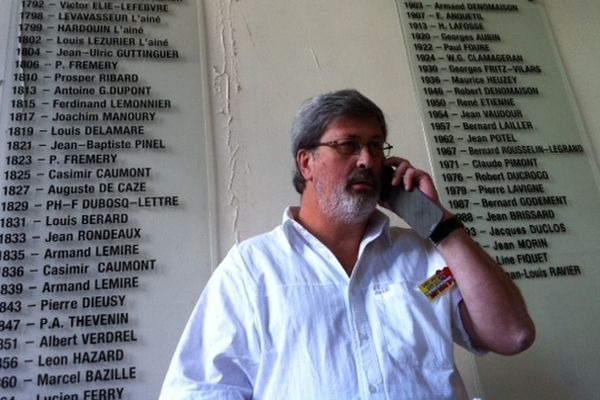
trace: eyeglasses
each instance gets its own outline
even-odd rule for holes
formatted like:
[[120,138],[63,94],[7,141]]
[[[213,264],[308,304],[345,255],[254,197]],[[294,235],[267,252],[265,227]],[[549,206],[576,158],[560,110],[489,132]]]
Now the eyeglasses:
[[382,141],[371,141],[364,143],[356,139],[343,139],[326,142],[317,143],[311,147],[314,148],[322,146],[327,146],[333,148],[341,155],[348,156],[358,155],[364,146],[366,147],[371,156],[376,157],[382,156],[388,157],[393,146],[386,142]]

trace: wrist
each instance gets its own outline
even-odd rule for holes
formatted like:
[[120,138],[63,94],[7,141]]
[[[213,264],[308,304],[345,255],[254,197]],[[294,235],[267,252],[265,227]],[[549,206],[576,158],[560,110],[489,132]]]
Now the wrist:
[[435,227],[429,238],[433,243],[435,245],[437,245],[450,235],[455,230],[464,228],[463,223],[455,216],[451,216],[443,220]]

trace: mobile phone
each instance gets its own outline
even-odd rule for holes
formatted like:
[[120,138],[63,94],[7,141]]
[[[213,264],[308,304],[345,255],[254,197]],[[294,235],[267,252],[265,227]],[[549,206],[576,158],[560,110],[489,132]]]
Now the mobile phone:
[[396,186],[392,186],[391,182],[394,174],[394,169],[390,166],[386,166],[382,177],[381,200],[389,202],[392,210],[414,229],[417,234],[424,238],[428,238],[443,218],[443,209],[417,188],[410,191],[405,190],[403,184]]

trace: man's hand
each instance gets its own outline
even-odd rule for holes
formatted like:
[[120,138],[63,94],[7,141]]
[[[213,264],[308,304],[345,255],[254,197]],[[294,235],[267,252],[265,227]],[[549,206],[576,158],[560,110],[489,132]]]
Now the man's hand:
[[396,167],[392,181],[392,186],[404,185],[405,190],[410,191],[417,187],[420,190],[437,204],[441,206],[438,193],[431,177],[427,172],[417,169],[406,159],[398,157],[390,157],[383,163],[387,166],[391,166]]

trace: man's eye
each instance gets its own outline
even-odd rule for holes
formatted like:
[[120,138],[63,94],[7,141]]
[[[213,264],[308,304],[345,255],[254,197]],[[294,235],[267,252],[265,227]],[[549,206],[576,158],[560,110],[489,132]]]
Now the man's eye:
[[345,141],[343,142],[339,142],[338,145],[339,150],[344,153],[349,154],[354,154],[360,147],[360,146],[357,142],[353,141]]
[[371,142],[367,145],[369,146],[369,150],[373,153],[377,153],[383,151],[383,146],[385,145],[381,142]]

